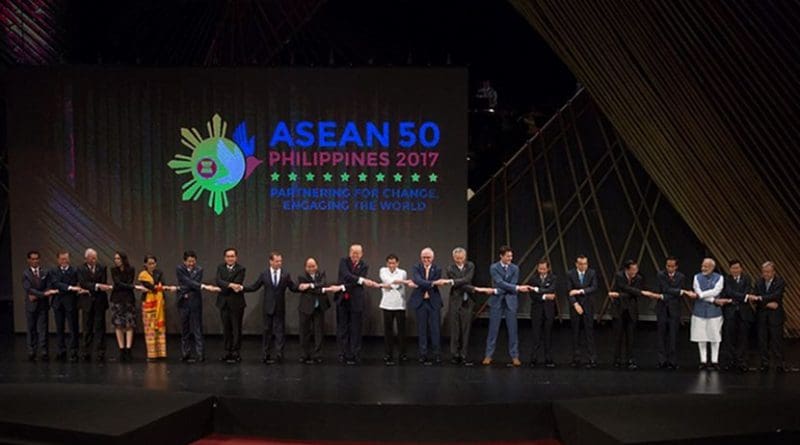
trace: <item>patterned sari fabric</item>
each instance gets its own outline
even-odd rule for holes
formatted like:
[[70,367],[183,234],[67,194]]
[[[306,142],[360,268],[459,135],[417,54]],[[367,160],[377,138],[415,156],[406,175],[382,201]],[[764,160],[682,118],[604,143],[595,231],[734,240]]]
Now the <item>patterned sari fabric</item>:
[[165,315],[165,303],[161,283],[155,283],[151,274],[144,269],[139,275],[138,280],[148,288],[153,287],[145,295],[142,305],[143,325],[148,359],[161,358],[166,358]]

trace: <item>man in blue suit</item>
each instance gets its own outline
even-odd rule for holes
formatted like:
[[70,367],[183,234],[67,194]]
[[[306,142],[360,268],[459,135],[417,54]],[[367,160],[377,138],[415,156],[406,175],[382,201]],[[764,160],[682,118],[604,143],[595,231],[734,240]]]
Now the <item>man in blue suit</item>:
[[[50,273],[51,282],[50,287],[59,291],[51,298],[51,304],[54,314],[57,336],[57,351],[56,360],[63,361],[67,359],[67,348],[69,351],[69,360],[75,363],[78,359],[79,335],[78,294],[88,294],[87,290],[82,289],[78,284],[78,276],[77,269],[70,265],[70,257],[68,252],[60,250],[57,254],[58,265]],[[68,325],[70,331],[69,340],[65,341],[65,328]]]
[[[442,278],[442,270],[433,263],[434,253],[431,248],[427,247],[420,252],[420,263],[414,266],[412,280],[416,286],[409,300],[409,307],[414,309],[416,313],[418,332],[419,362],[426,365],[441,364],[440,337],[441,309],[444,304],[438,287],[446,284],[450,281]],[[430,331],[430,349],[433,356],[433,362],[428,355],[428,331]]]
[[477,289],[490,294],[488,304],[490,308],[490,321],[485,354],[482,365],[491,365],[502,318],[505,318],[509,340],[509,353],[512,359],[513,366],[518,367],[522,364],[519,358],[517,324],[518,292],[529,292],[533,289],[527,285],[518,285],[519,273],[519,267],[512,263],[513,257],[513,250],[508,246],[501,246],[499,253],[499,261],[491,265],[490,269],[493,285],[490,289]]
[[[222,291],[219,287],[202,283],[203,279],[203,268],[197,264],[197,255],[192,249],[183,253],[183,264],[176,266],[176,277],[178,285],[177,300],[177,305],[180,316],[181,334],[181,348],[182,356],[181,361],[186,363],[205,362],[203,331],[202,327],[203,311],[202,291],[218,292]],[[196,355],[192,357],[192,345]]]

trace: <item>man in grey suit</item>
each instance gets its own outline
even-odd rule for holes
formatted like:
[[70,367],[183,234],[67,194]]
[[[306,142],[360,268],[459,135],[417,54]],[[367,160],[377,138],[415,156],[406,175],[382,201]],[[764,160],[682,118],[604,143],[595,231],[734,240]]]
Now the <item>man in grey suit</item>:
[[[527,285],[518,285],[519,273],[519,267],[512,263],[513,257],[512,249],[508,246],[501,246],[499,252],[499,261],[491,265],[490,271],[494,288],[489,288],[490,323],[485,354],[482,364],[486,366],[491,365],[501,321],[505,317],[509,340],[509,353],[512,359],[512,365],[516,367],[522,366],[519,358],[517,324],[518,292],[530,292],[532,288]],[[479,287],[478,291],[485,291]]]
[[474,263],[466,260],[466,250],[460,246],[453,250],[452,255],[454,263],[449,265],[446,270],[446,276],[452,286],[450,291],[448,315],[450,326],[450,335],[451,363],[458,365],[462,363],[466,366],[471,366],[472,362],[468,360],[468,346],[474,306],[474,299],[472,293],[475,289],[472,285],[475,269]]

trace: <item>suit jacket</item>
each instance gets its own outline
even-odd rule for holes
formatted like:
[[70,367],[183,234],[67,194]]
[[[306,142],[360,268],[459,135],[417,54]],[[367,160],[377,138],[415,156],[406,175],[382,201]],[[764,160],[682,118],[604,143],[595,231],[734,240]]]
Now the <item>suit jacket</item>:
[[723,306],[723,314],[726,319],[733,319],[738,311],[744,321],[755,321],[755,313],[753,308],[750,303],[745,303],[745,298],[747,294],[751,293],[752,289],[751,280],[749,276],[742,274],[738,284],[730,274],[725,277],[723,297],[733,299],[732,303]]
[[202,294],[201,290],[203,277],[203,269],[199,266],[195,266],[191,271],[183,264],[176,266],[176,277],[178,289],[177,296],[177,306],[180,308],[185,306],[191,308],[195,308],[202,307]]
[[556,293],[556,287],[557,277],[552,272],[545,275],[544,279],[537,273],[532,277],[528,284],[531,286],[539,288],[539,292],[530,292],[531,303],[533,309],[533,305],[543,305],[545,312],[548,317],[551,317],[555,315],[556,300],[549,300],[543,299],[543,294]]
[[619,297],[611,300],[611,304],[612,316],[618,317],[626,310],[628,311],[632,320],[638,321],[638,298],[642,295],[641,292],[644,287],[644,278],[639,274],[635,275],[629,282],[625,270],[617,272],[613,290],[619,293]]
[[464,297],[467,297],[466,303],[471,307],[474,303],[474,298],[473,294],[474,290],[472,283],[475,271],[475,265],[470,261],[466,261],[460,271],[456,264],[449,264],[445,272],[447,278],[453,280],[453,284],[450,291],[449,304],[452,307],[457,307],[464,302]]
[[433,285],[434,281],[442,278],[442,271],[436,264],[431,264],[428,272],[428,276],[426,279],[424,264],[418,263],[412,268],[412,280],[417,286],[412,292],[408,302],[409,307],[413,309],[419,308],[425,301],[424,294],[428,294],[430,303],[436,308],[440,308],[444,305],[439,288]]
[[567,275],[568,281],[567,291],[582,289],[584,290],[584,294],[568,296],[568,300],[571,306],[577,301],[583,308],[585,312],[593,309],[594,298],[598,289],[597,276],[595,270],[591,268],[587,268],[584,278],[583,284],[580,283],[579,277],[577,269],[573,269],[569,270]]
[[310,283],[314,284],[314,288],[310,288],[303,291],[299,291],[300,295],[298,307],[299,312],[305,314],[309,315],[313,313],[315,309],[315,302],[319,302],[318,309],[323,312],[331,307],[331,303],[326,293],[321,290],[327,285],[325,271],[318,271],[313,278],[307,273],[299,276],[297,280],[299,284],[306,283]]
[[122,303],[133,304],[135,303],[134,289],[134,279],[135,272],[132,267],[121,271],[118,267],[112,267],[111,272],[113,287],[110,297],[110,301],[113,303],[122,304]]
[[349,295],[350,307],[350,311],[355,312],[361,312],[364,310],[366,298],[366,289],[358,282],[360,278],[367,278],[368,266],[362,259],[353,267],[352,262],[348,256],[340,260],[338,271],[338,283],[345,286],[345,291],[336,293],[334,297],[334,301],[337,305],[341,305],[345,300],[346,295]]
[[[34,312],[38,310],[45,310],[50,307],[49,297],[44,294],[49,288],[49,273],[43,267],[39,267],[39,278],[36,277],[29,266],[24,270],[22,279],[23,283],[25,307],[27,312]],[[33,295],[36,299],[32,302],[28,295]]]
[[85,263],[78,268],[78,279],[81,287],[89,291],[89,293],[79,295],[78,305],[79,309],[86,310],[91,309],[94,303],[96,310],[106,310],[108,307],[108,299],[106,291],[96,290],[95,284],[107,284],[107,268],[100,263],[96,263],[94,274]]
[[518,297],[516,287],[518,283],[519,275],[519,269],[517,265],[512,263],[508,265],[506,270],[503,266],[499,261],[490,266],[490,273],[492,280],[492,286],[497,292],[489,296],[488,303],[489,307],[500,307],[503,301],[505,301],[510,311],[516,312],[518,308]]
[[77,292],[67,290],[71,286],[79,286],[77,269],[70,265],[64,272],[57,266],[50,271],[50,288],[59,290],[59,293],[53,296],[51,300],[51,306],[55,309],[64,309],[70,311],[76,310],[78,296]]
[[[762,300],[757,303],[758,316],[760,321],[766,320],[771,325],[780,325],[784,323],[785,318],[785,314],[782,300],[785,287],[785,282],[782,277],[775,276],[771,284],[769,291],[766,290],[766,283],[763,278],[759,278],[754,287],[754,293],[762,297]],[[766,304],[771,302],[778,302],[778,308],[773,310],[766,307]]]
[[238,309],[246,308],[246,303],[243,292],[235,292],[227,286],[232,283],[243,284],[245,278],[246,268],[238,264],[234,264],[233,269],[229,271],[226,264],[224,263],[218,266],[216,274],[216,285],[221,288],[221,292],[218,293],[217,297],[216,306],[221,309],[227,307]]
[[664,296],[663,300],[657,300],[656,305],[656,314],[658,319],[664,319],[668,314],[679,318],[681,311],[681,304],[682,290],[684,290],[686,285],[686,276],[679,271],[676,271],[671,278],[667,272],[662,270],[657,273],[657,292]]
[[285,314],[285,299],[286,289],[294,291],[298,290],[296,286],[293,282],[289,273],[284,269],[280,269],[277,285],[273,284],[271,272],[269,267],[262,272],[254,283],[245,287],[245,292],[254,292],[264,287],[262,299],[262,310],[264,315]]

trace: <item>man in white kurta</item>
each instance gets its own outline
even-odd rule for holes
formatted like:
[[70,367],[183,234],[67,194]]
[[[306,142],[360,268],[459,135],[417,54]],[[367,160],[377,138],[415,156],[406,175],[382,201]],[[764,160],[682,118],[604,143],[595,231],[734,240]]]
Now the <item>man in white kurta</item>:
[[[718,358],[721,339],[721,332],[723,321],[723,314],[721,308],[716,302],[724,288],[724,280],[720,274],[714,271],[716,265],[713,259],[705,258],[701,266],[701,272],[695,275],[693,281],[693,290],[698,295],[692,311],[690,341],[698,343],[700,358],[700,369],[719,369]],[[708,360],[708,345],[711,349],[711,361]]]

